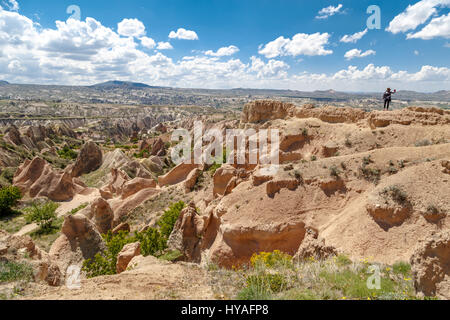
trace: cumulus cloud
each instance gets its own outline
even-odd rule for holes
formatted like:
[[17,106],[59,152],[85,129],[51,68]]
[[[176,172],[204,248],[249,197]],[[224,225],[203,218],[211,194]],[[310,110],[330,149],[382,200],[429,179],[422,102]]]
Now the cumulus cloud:
[[[114,79],[141,82],[162,86],[187,87],[223,88],[246,87],[303,90],[329,89],[362,91],[384,89],[387,82],[398,88],[403,87],[412,90],[440,90],[450,87],[450,71],[448,67],[424,66],[417,72],[403,71],[394,71],[388,66],[376,66],[372,64],[360,69],[354,66],[335,72],[320,74],[305,72],[294,74],[286,62],[272,58],[252,57],[244,61],[237,59],[202,54],[198,56],[186,57],[175,60],[159,52],[142,51],[141,46],[150,48],[154,45],[161,48],[167,44],[154,44],[151,38],[144,36],[124,36],[117,31],[112,30],[93,18],[86,18],[83,22],[72,19],[65,21],[57,21],[52,28],[41,28],[30,19],[16,12],[0,9],[0,78],[15,83],[62,84],[84,85]],[[302,42],[296,38],[286,40],[282,37],[274,56],[293,55],[311,53],[296,42]],[[136,35],[143,32],[131,32]],[[310,39],[307,34],[303,39]]]
[[173,48],[173,46],[168,42],[159,42],[157,48],[159,50],[172,50]]
[[[427,22],[432,16],[436,15],[438,11],[438,7],[446,7],[450,6],[450,0],[422,0],[413,5],[409,5],[405,11],[395,17],[390,23],[386,30],[394,34],[405,32],[412,30],[415,30],[419,26]],[[436,23],[442,22],[441,20]]]
[[326,33],[320,33],[308,34],[300,33],[295,35],[292,39],[287,39],[282,36],[260,48],[259,53],[267,58],[274,58],[280,56],[297,56],[301,55],[314,56],[322,56],[332,54],[333,50],[328,50],[324,48],[329,42],[330,34]]
[[361,58],[376,54],[376,51],[372,50],[368,50],[364,52],[358,49],[353,49],[346,52],[347,53],[343,56],[348,60],[351,60],[355,58]]
[[204,52],[205,54],[206,55],[219,57],[235,55],[234,54],[240,51],[239,48],[233,45],[230,46],[226,47],[223,47],[217,50],[217,52],[215,52],[211,50]]
[[437,37],[450,38],[450,13],[436,18],[433,18],[429,24],[425,26],[422,30],[418,32],[413,34],[411,33],[407,35],[407,39],[422,39],[427,40],[432,39]]
[[366,29],[360,32],[358,32],[352,35],[344,35],[340,40],[340,42],[349,43],[355,43],[361,39],[368,33],[368,29],[366,27]]
[[287,78],[287,71],[290,67],[285,62],[271,59],[266,63],[259,58],[252,56],[251,59],[251,66],[249,70],[257,73],[257,77],[260,78],[272,77],[281,78]]
[[9,10],[14,11],[18,11],[20,8],[18,2],[15,0],[3,0],[2,2]]
[[180,28],[176,31],[178,32],[172,31],[170,32],[169,37],[171,39],[194,40],[198,40],[199,39],[197,33],[193,31],[184,29],[185,28]]
[[332,5],[324,8],[319,11],[318,16],[316,16],[316,19],[326,19],[340,12],[340,11],[343,7],[342,3],[341,5],[340,3],[339,5],[335,7],[333,6]]
[[155,48],[156,44],[156,43],[152,38],[146,37],[140,37],[141,45],[146,48],[151,49]]
[[145,27],[143,23],[137,19],[125,19],[119,23],[118,26],[118,34],[123,36],[130,37],[139,37],[145,35]]

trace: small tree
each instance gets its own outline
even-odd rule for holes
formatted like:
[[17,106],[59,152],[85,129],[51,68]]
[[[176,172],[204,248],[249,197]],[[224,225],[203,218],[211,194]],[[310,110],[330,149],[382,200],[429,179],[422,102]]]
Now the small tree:
[[26,209],[29,213],[27,217],[27,222],[36,222],[39,226],[41,231],[45,232],[49,232],[51,230],[53,222],[57,219],[56,210],[59,206],[55,203],[50,201],[43,204],[35,203],[34,201],[30,207]]
[[22,197],[22,196],[21,192],[19,188],[12,186],[11,186],[0,189],[0,217],[3,216],[7,215],[11,213],[11,208],[15,206],[17,203]]
[[181,200],[180,202],[172,204],[167,211],[165,211],[163,215],[159,221],[158,222],[159,227],[160,225],[160,229],[161,235],[167,239],[169,238],[174,228],[175,224],[179,217],[181,212],[185,207],[185,203]]

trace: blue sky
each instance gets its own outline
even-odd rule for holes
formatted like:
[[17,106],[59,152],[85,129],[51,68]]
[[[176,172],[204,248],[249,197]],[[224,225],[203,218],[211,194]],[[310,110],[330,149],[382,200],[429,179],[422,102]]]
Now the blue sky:
[[[184,87],[227,88],[240,87],[312,90],[334,89],[348,91],[368,91],[381,90],[387,86],[424,91],[450,89],[450,0],[394,1],[359,1],[227,0],[167,0],[89,1],[81,0],[59,1],[0,0],[0,79],[21,83],[88,84],[111,79],[138,81],[150,84]],[[366,23],[369,16],[366,11],[370,5],[378,5],[381,11],[381,29],[368,30]],[[66,10],[71,4],[80,7],[81,21],[70,20]],[[358,34],[352,42],[344,42],[342,38]]]

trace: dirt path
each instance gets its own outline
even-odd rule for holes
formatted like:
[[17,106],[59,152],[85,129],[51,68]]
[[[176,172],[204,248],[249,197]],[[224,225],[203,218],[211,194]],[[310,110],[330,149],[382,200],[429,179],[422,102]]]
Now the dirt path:
[[212,290],[208,283],[206,271],[195,265],[180,263],[175,264],[159,260],[150,256],[145,258],[141,256],[136,258],[132,262],[137,261],[138,265],[133,270],[127,271],[119,275],[98,277],[81,281],[81,289],[75,290],[71,290],[66,287],[53,288],[47,287],[36,291],[35,295],[25,297],[25,299],[48,300],[166,300],[183,299],[196,300],[210,300],[215,298]]
[[[98,189],[92,188],[88,188],[81,193],[76,195],[71,201],[58,203],[61,204],[56,211],[58,217],[61,217],[65,215],[84,204],[89,204],[99,197],[100,197],[100,193]],[[25,226],[19,231],[14,235],[18,236],[22,236],[30,233],[38,229],[38,225],[34,223],[33,224],[29,224]]]

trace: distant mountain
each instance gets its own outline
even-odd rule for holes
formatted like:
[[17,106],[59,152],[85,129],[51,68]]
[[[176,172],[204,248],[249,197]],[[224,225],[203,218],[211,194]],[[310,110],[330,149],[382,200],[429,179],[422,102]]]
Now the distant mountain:
[[107,82],[96,84],[92,86],[90,86],[91,88],[104,89],[117,89],[121,88],[126,89],[140,89],[151,88],[151,86],[142,83],[138,83],[122,81],[107,81]]
[[6,85],[10,84],[6,81],[4,81],[0,80],[0,86]]

